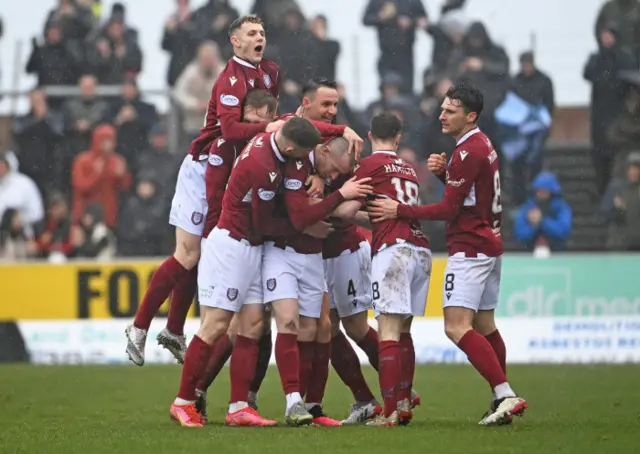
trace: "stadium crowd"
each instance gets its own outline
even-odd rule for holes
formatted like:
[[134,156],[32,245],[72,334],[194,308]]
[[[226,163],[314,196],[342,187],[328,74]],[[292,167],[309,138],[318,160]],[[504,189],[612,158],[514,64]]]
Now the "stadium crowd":
[[[13,120],[13,150],[0,155],[0,259],[135,256],[156,256],[171,253],[174,235],[166,222],[178,168],[191,140],[199,133],[212,85],[231,54],[227,36],[228,25],[240,15],[232,0],[211,0],[195,10],[187,0],[176,0],[176,8],[166,21],[161,46],[170,56],[166,79],[180,118],[180,149],[169,149],[167,128],[155,106],[142,98],[135,80],[145,62],[135,26],[128,21],[125,4],[115,3],[110,11],[102,11],[100,0],[60,0],[46,16],[42,36],[34,38],[25,71],[37,77],[37,87],[30,92],[30,112]],[[399,155],[414,166],[420,180],[422,204],[441,200],[443,186],[426,170],[426,157],[433,152],[452,154],[454,141],[442,133],[438,117],[444,93],[455,83],[468,80],[485,95],[485,110],[480,125],[498,148],[506,180],[503,201],[515,223],[514,236],[532,249],[541,237],[561,250],[571,232],[571,208],[561,200],[563,194],[556,178],[542,173],[535,181],[546,183],[542,201],[539,187],[530,195],[529,186],[543,169],[542,150],[550,130],[555,106],[552,80],[537,68],[533,52],[523,52],[516,70],[502,47],[493,41],[485,24],[472,21],[465,13],[465,0],[442,0],[439,21],[432,21],[421,0],[370,0],[363,14],[363,24],[376,29],[379,40],[380,97],[360,113],[350,105],[343,86],[336,122],[349,125],[364,138],[371,116],[389,109],[404,121],[404,138]],[[637,71],[640,52],[640,3],[636,0],[609,0],[602,8],[594,30],[600,49],[588,59],[583,76],[593,84],[592,119],[593,158],[603,199],[600,219],[612,227],[610,246],[625,249],[640,247],[632,233],[640,231],[640,202],[637,147],[640,130],[640,78]],[[306,17],[296,0],[255,0],[250,12],[262,16],[269,37],[265,57],[276,61],[283,71],[279,113],[294,112],[299,104],[302,86],[312,77],[335,79],[340,43],[330,38],[330,24],[325,16]],[[427,33],[433,40],[432,64],[424,70],[420,92],[414,93],[414,42],[419,33]],[[81,94],[76,98],[46,96],[41,87],[77,85]],[[444,250],[444,226],[437,222],[425,226],[435,252]],[[95,93],[98,85],[121,85],[120,96],[102,98]],[[549,234],[543,227],[546,217],[563,225]],[[561,213],[550,208],[562,205]],[[623,240],[612,240],[625,232]]]

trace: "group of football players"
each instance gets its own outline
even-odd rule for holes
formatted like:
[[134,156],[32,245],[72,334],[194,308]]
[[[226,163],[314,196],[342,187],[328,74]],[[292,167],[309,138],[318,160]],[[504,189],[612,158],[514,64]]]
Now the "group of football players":
[[[374,154],[359,160],[363,141],[351,128],[332,124],[340,97],[335,82],[314,79],[304,89],[302,102],[296,114],[276,118],[280,74],[277,65],[263,58],[266,42],[263,24],[256,15],[236,19],[228,33],[235,52],[213,87],[203,128],[180,167],[169,221],[176,227],[176,251],[156,270],[133,324],[126,329],[128,356],[136,365],[143,365],[147,331],[158,309],[171,293],[171,306],[166,326],[156,338],[183,366],[179,392],[170,409],[171,417],[185,427],[201,427],[207,422],[206,391],[229,358],[231,385],[228,426],[271,426],[277,423],[259,414],[257,396],[273,350],[285,397],[285,421],[293,427],[312,423],[325,426],[359,423],[383,427],[408,424],[421,397],[412,388],[416,360],[411,333],[412,317],[424,315],[431,270],[431,251],[417,220],[446,220],[449,256],[445,277],[444,312],[446,333],[490,384],[493,395],[491,407],[479,423],[485,425],[508,424],[528,407],[526,401],[514,393],[506,378],[506,348],[493,320],[499,289],[502,252],[500,182],[496,151],[475,125],[483,107],[482,95],[472,87],[452,87],[442,105],[442,130],[456,138],[458,144],[448,165],[444,155],[431,155],[427,165],[447,185],[442,203],[418,207],[419,187],[415,170],[396,155],[403,125],[394,114],[384,112],[372,118],[368,137]],[[325,416],[322,406],[330,362],[355,399],[346,419],[339,421]],[[383,405],[378,403],[362,374],[359,360],[347,336],[364,351],[371,365],[378,371]],[[197,287],[202,325],[187,347],[182,328]],[[373,309],[379,326],[377,332],[367,323],[368,310]],[[364,237],[362,227],[372,230],[371,244]],[[278,330],[272,347],[272,316]]]

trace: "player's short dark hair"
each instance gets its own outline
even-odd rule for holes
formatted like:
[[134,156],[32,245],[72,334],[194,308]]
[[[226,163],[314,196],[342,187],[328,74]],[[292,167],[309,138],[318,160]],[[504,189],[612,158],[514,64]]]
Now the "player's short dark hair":
[[273,95],[268,90],[260,89],[256,89],[248,92],[244,100],[244,107],[251,107],[256,109],[260,109],[266,106],[269,114],[275,112],[277,108],[277,101]]
[[307,148],[310,150],[317,146],[322,140],[321,134],[313,124],[307,120],[301,117],[294,117],[286,121],[281,131],[284,137],[292,142],[297,146],[301,148]]
[[395,139],[402,129],[402,122],[396,115],[389,111],[384,111],[374,116],[371,120],[370,127],[371,135],[375,138],[381,140],[390,140]]
[[229,27],[228,32],[228,36],[231,37],[235,31],[241,28],[243,24],[248,23],[258,24],[264,26],[262,19],[256,15],[252,14],[248,15],[242,16],[233,21]]
[[478,119],[483,111],[483,106],[484,102],[482,93],[477,89],[468,85],[463,84],[459,85],[453,86],[447,91],[445,96],[451,100],[458,100],[466,113],[476,113]]
[[308,81],[304,86],[302,90],[302,96],[305,97],[312,95],[317,92],[321,88],[327,88],[337,90],[338,86],[337,82],[326,78],[315,78]]

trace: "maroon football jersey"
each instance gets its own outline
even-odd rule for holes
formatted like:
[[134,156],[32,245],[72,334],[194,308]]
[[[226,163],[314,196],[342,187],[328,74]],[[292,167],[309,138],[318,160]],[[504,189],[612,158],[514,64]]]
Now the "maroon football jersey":
[[[365,241],[365,238],[355,224],[338,219],[332,217],[331,222],[335,230],[323,241],[323,258],[326,259],[338,257],[345,251],[349,251],[354,252],[358,250],[362,241]],[[325,197],[341,188],[342,186],[352,175],[342,175],[334,180],[327,180],[325,187]]]
[[264,131],[267,123],[250,124],[241,122],[243,105],[243,101],[247,93],[254,89],[268,89],[277,100],[280,80],[279,68],[274,62],[267,60],[262,60],[258,67],[235,56],[228,63],[215,82],[209,102],[204,124],[199,136],[192,142],[189,152],[195,160],[203,160],[207,158],[211,145],[218,137],[222,137],[229,142],[246,142],[259,133]]
[[297,231],[294,235],[279,235],[274,239],[277,246],[282,247],[292,247],[297,253],[308,254],[322,253],[322,241],[301,232],[308,227],[324,219],[344,200],[340,192],[336,192],[316,203],[311,203],[305,185],[306,180],[314,171],[315,165],[314,152],[311,152],[308,158],[300,160],[289,160],[285,166],[284,197],[285,210],[280,211],[286,214]]
[[[370,198],[390,198],[402,204],[410,206],[417,205],[419,194],[419,187],[416,173],[412,166],[398,157],[395,152],[387,151],[376,151],[371,155],[361,160],[359,166],[356,167],[355,174],[358,179],[368,177],[372,179],[369,184],[373,186],[373,193]],[[418,222],[413,219],[396,219],[372,224],[372,255],[385,248],[397,243],[408,242],[420,247],[429,248],[429,241],[422,231]]]
[[205,239],[217,224],[219,219],[222,208],[222,202],[227,184],[235,161],[237,157],[237,151],[243,149],[234,142],[227,142],[220,136],[211,147],[205,175],[206,189],[206,195],[208,208],[203,235]]
[[238,158],[231,172],[230,178],[222,200],[222,210],[217,228],[229,230],[231,237],[239,240],[246,239],[253,245],[261,245],[265,236],[283,235],[292,234],[296,232],[288,220],[275,215],[275,197],[283,181],[283,171],[286,160],[279,150],[274,139],[275,134],[261,133],[249,142]]
[[413,217],[420,219],[446,220],[447,243],[450,255],[462,252],[468,257],[474,257],[478,254],[494,257],[502,254],[501,222],[502,214],[500,179],[497,154],[490,140],[477,128],[469,132],[459,140],[447,168],[445,194],[441,203],[418,207],[399,207],[397,215],[408,218]]

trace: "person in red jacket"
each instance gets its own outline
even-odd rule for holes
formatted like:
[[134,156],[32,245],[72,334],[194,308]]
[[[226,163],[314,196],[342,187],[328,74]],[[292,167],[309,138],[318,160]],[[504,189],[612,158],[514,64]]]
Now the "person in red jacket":
[[81,217],[88,205],[95,203],[103,205],[105,216],[105,223],[112,228],[116,225],[118,210],[118,192],[129,189],[133,180],[127,168],[125,159],[115,152],[116,138],[116,129],[109,125],[100,125],[93,131],[91,148],[77,156],[74,161],[72,170],[73,202],[73,216],[76,221]]

